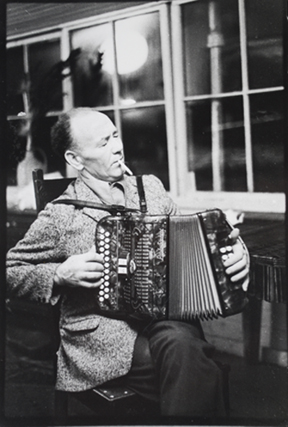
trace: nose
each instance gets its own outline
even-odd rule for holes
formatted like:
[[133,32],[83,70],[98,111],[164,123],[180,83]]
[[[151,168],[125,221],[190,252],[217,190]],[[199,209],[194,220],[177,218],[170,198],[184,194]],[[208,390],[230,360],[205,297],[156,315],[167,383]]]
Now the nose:
[[122,152],[123,148],[123,143],[120,137],[119,136],[114,138],[113,139],[113,153],[116,154],[120,152]]

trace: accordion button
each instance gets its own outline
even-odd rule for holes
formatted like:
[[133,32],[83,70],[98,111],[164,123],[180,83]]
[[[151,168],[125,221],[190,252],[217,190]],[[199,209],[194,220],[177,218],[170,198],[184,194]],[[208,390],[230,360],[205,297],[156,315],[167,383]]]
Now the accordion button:
[[104,280],[108,281],[109,280],[109,276],[107,273],[104,277]]
[[110,237],[110,233],[107,231],[106,230],[105,235],[106,237]]
[[102,247],[100,247],[99,250],[99,252],[104,252],[104,248]]
[[106,243],[104,246],[105,249],[109,249],[110,247],[110,245]]
[[102,302],[104,301],[104,297],[100,296],[102,297],[99,297],[99,301]]
[[[111,265],[107,262],[104,263],[104,268],[107,268]],[[104,269],[104,271],[105,271],[105,270]]]
[[104,253],[106,255],[110,255],[110,251],[106,249]]
[[102,290],[100,290],[99,293],[100,296],[104,295],[104,291]]
[[220,247],[219,251],[220,249],[220,253],[225,254],[226,252],[226,247]]
[[106,294],[104,296],[105,299],[108,299],[110,297],[108,296],[110,295]]

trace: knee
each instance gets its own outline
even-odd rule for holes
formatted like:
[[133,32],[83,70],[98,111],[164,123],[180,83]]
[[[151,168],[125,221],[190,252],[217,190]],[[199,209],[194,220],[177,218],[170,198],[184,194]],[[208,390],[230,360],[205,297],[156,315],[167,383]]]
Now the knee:
[[163,322],[159,322],[153,330],[150,339],[150,343],[152,346],[160,348],[171,355],[172,353],[176,356],[180,358],[186,354],[190,354],[190,357],[197,352],[203,352],[207,354],[207,352],[204,347],[211,346],[204,341],[201,327],[197,324],[193,325],[175,321],[165,321]]

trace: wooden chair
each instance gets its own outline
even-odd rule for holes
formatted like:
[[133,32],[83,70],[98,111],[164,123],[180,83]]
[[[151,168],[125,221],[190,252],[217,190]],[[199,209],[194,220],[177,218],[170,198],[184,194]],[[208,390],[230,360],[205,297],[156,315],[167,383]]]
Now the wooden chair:
[[[125,386],[122,377],[87,391],[78,393],[71,393],[55,391],[55,415],[58,421],[63,422],[67,417],[68,397],[72,396],[94,411],[97,411],[100,417],[105,417],[106,413],[119,417],[135,417],[141,415],[141,421],[148,416],[159,416],[159,409],[157,405],[142,398]],[[42,169],[33,170],[33,181],[35,193],[37,212],[40,212],[48,202],[53,200],[61,194],[73,180],[73,178],[53,179],[44,179]],[[216,362],[222,371],[223,375],[224,394],[226,414],[229,415],[230,404],[229,401],[229,378],[230,366],[220,362]],[[58,318],[57,320],[57,331],[58,334]],[[101,399],[100,405],[99,398]]]

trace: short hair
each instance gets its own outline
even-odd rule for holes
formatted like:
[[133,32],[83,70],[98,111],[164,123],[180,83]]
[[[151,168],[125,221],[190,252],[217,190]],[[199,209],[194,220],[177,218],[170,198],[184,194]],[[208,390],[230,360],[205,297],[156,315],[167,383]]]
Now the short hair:
[[53,126],[51,130],[51,145],[54,152],[61,157],[64,158],[64,155],[67,149],[71,148],[73,142],[71,133],[70,118],[71,118],[69,113],[62,113],[59,117],[57,122]]
[[94,108],[84,107],[80,107],[78,108],[74,108],[71,110],[60,115],[57,122],[53,126],[51,130],[51,146],[54,152],[60,156],[60,157],[65,158],[65,153],[68,149],[72,149],[76,144],[73,138],[71,127],[71,119],[78,115],[84,114],[88,112],[96,111],[98,110]]

